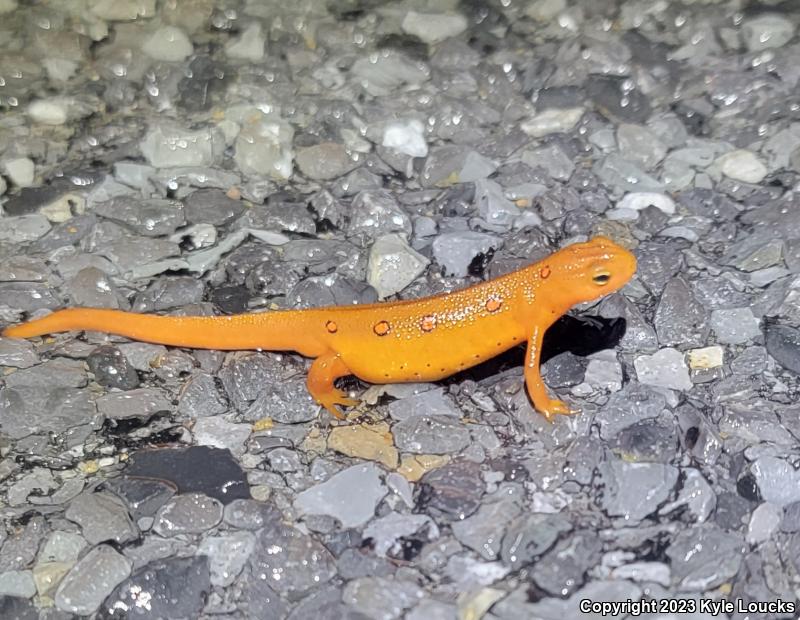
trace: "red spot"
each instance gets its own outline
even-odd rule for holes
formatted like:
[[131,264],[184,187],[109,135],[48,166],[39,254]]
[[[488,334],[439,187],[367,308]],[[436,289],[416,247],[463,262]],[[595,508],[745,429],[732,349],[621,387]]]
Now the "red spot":
[[381,336],[385,336],[390,332],[391,328],[389,323],[385,320],[377,323],[373,326],[373,330],[376,335]]
[[425,332],[429,332],[433,330],[436,326],[436,318],[431,315],[423,317],[420,323],[420,328]]
[[338,330],[338,326],[334,321],[330,320],[325,324],[326,328],[329,333],[336,333]]
[[539,274],[542,279],[547,279],[551,274],[551,270],[549,266],[546,266],[541,268]]
[[502,305],[502,301],[495,297],[491,297],[493,298],[488,299],[485,305],[486,310],[492,313],[498,311]]

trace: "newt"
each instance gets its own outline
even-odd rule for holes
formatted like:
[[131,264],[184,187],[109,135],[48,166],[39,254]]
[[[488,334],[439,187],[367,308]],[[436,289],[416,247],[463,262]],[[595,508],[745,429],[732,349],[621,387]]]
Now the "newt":
[[536,409],[550,421],[555,415],[572,413],[564,402],[550,398],[540,374],[540,355],[544,331],[575,304],[596,300],[617,290],[628,282],[636,270],[636,259],[630,252],[604,237],[596,237],[586,242],[570,245],[533,264],[497,278],[455,291],[418,299],[350,306],[337,306],[221,316],[158,316],[109,309],[69,308],[3,330],[3,337],[25,338],[73,330],[93,330],[124,336],[132,339],[181,347],[229,350],[293,351],[312,359],[306,385],[314,401],[340,419],[344,415],[337,409],[358,404],[333,384],[336,379],[352,374],[370,383],[391,383],[439,380],[491,358],[524,342],[527,346],[524,370],[525,387]]

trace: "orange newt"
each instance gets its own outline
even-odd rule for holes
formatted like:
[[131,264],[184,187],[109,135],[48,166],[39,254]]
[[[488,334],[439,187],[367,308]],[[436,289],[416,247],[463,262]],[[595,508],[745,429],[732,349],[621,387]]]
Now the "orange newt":
[[621,288],[635,273],[636,261],[631,253],[603,236],[589,241],[568,246],[534,264],[492,280],[457,291],[419,299],[363,305],[341,306],[210,317],[180,317],[147,315],[107,309],[76,308],[57,311],[42,318],[4,329],[3,336],[24,338],[72,330],[95,330],[166,345],[223,350],[252,349],[295,352],[314,359],[308,374],[307,387],[314,400],[337,417],[343,417],[336,406],[351,406],[358,403],[333,385],[337,378],[352,374],[373,384],[438,380],[493,357],[521,343],[528,342],[524,373],[528,393],[535,407],[550,420],[554,415],[571,413],[567,404],[550,398],[541,377],[539,367],[542,339],[547,328],[575,304],[600,298]]

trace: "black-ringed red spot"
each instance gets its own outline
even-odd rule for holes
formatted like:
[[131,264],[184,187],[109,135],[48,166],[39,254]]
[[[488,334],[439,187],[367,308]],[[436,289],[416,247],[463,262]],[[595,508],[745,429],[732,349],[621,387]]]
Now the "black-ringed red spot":
[[490,297],[486,302],[485,307],[488,312],[492,313],[498,311],[502,305],[502,301],[496,297]]
[[429,332],[433,330],[436,326],[436,320],[435,316],[429,315],[422,318],[420,322],[420,329],[425,332]]
[[329,333],[336,333],[338,330],[338,326],[335,321],[330,320],[328,321],[327,321],[325,325],[326,329]]
[[384,320],[377,323],[373,326],[373,330],[376,335],[380,336],[384,336],[388,334],[391,330],[391,326],[388,322]]
[[545,266],[540,269],[539,274],[542,279],[547,279],[551,274],[551,270],[549,266]]

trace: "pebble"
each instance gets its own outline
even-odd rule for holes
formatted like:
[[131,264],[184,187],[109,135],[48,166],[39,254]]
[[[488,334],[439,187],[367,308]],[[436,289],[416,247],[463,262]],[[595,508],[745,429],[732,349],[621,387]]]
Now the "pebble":
[[622,517],[628,522],[638,522],[657,510],[659,506],[670,496],[678,478],[678,470],[670,465],[658,463],[630,463],[616,459],[611,461],[603,474],[605,489],[602,499],[603,506],[609,515]]
[[767,323],[764,332],[766,349],[770,356],[776,360],[782,367],[796,374],[800,374],[800,330],[790,326]]
[[760,183],[766,176],[768,172],[767,168],[763,162],[752,152],[744,149],[737,149],[720,156],[715,163],[719,166],[722,173],[729,178],[734,180],[752,184]]
[[24,157],[8,159],[2,161],[2,171],[6,174],[13,185],[20,188],[25,188],[33,185],[35,177],[35,164],[30,158]]
[[219,500],[199,493],[186,493],[175,496],[161,508],[156,516],[153,526],[153,530],[160,535],[166,537],[178,536],[184,534],[198,534],[213,528],[222,520],[223,506]]
[[422,122],[417,119],[404,120],[387,123],[384,129],[381,144],[385,147],[393,149],[410,157],[426,157],[428,154],[428,146],[425,137],[425,128]]
[[761,336],[760,321],[753,314],[751,308],[732,308],[730,309],[717,309],[712,311],[709,323],[718,341],[723,344],[744,344]]
[[418,501],[418,509],[423,510],[435,518],[439,522],[443,520],[451,521],[464,519],[476,510],[484,493],[484,485],[475,484],[475,481],[480,479],[480,465],[469,461],[458,461],[438,467],[424,474],[420,480],[421,495]]
[[119,497],[111,493],[102,491],[85,491],[72,500],[65,514],[66,518],[80,525],[84,538],[91,544],[96,544],[108,541],[112,541],[120,544],[134,540],[139,537],[139,530],[130,518],[126,505]]
[[636,164],[627,160],[619,154],[613,153],[608,155],[594,166],[593,171],[601,181],[618,193],[627,192],[643,192],[660,193],[664,188],[660,181],[647,173]]
[[470,266],[481,256],[488,257],[504,245],[501,237],[478,232],[464,231],[460,232],[442,233],[435,237],[432,246],[434,260],[444,268],[445,275],[460,277],[466,277],[469,273]]
[[37,589],[31,571],[26,570],[24,571],[12,571],[0,573],[0,596],[7,596],[25,598],[32,598],[36,593]]
[[680,345],[698,346],[706,343],[710,328],[708,312],[706,306],[698,301],[694,293],[684,278],[680,276],[670,280],[664,288],[654,315],[653,321],[660,344],[669,346]]
[[412,223],[407,213],[402,209],[393,195],[385,190],[366,190],[358,193],[353,200],[350,211],[350,219],[347,230],[349,235],[367,234],[372,238],[376,238],[393,233],[400,233],[408,237],[412,234]]
[[370,576],[350,581],[345,587],[342,594],[342,601],[351,606],[368,618],[379,620],[395,620],[402,617],[404,610],[408,609],[417,604],[424,597],[424,591],[416,584],[395,578],[391,579]]
[[434,45],[464,32],[468,26],[467,19],[462,15],[455,13],[450,14],[442,13],[421,13],[414,11],[408,11],[403,19],[401,26],[404,32],[417,37],[429,45]]
[[656,134],[645,126],[628,123],[621,123],[617,130],[617,143],[620,153],[627,159],[641,166],[645,170],[653,170],[666,156],[667,148]]
[[561,536],[572,529],[570,521],[560,514],[531,513],[533,514],[522,514],[514,518],[508,526],[502,540],[500,556],[504,564],[515,571],[529,565],[537,558],[541,556],[551,548]]
[[209,568],[209,559],[205,556],[200,555],[193,557],[179,557],[153,561],[137,571],[118,586],[104,604],[104,615],[112,616],[120,610],[140,609],[146,599],[146,613],[154,618],[191,618],[199,616],[211,591]]
[[558,181],[568,181],[575,169],[575,166],[572,161],[557,144],[552,144],[535,149],[523,151],[521,155],[521,161],[529,166],[533,168],[542,168],[547,172],[548,176]]
[[786,461],[773,456],[763,456],[753,463],[752,472],[761,495],[766,502],[782,507],[800,501],[800,473]]
[[162,390],[154,388],[138,388],[122,392],[112,392],[100,397],[96,401],[98,411],[107,418],[118,420],[135,418],[148,419],[157,414],[173,411],[173,406],[165,397]]
[[447,416],[438,416],[421,415],[410,417],[394,425],[392,429],[396,445],[401,451],[417,454],[449,454],[459,452],[467,447],[470,443],[470,436],[469,431],[460,420],[454,420]]
[[361,526],[374,517],[376,507],[388,491],[382,481],[381,469],[370,463],[350,467],[336,474],[329,479],[298,494],[294,502],[295,508],[303,514],[326,515],[336,518],[345,528]]
[[264,48],[266,39],[262,31],[262,27],[260,22],[254,21],[246,27],[239,37],[228,42],[225,46],[225,53],[228,58],[236,60],[243,60],[251,62],[260,62],[263,58],[265,54]]
[[370,250],[367,269],[367,281],[378,293],[379,299],[383,299],[402,291],[424,272],[430,261],[424,256],[409,246],[407,240],[403,235],[396,233],[377,237]]
[[334,142],[323,142],[316,145],[305,147],[297,147],[295,155],[295,161],[301,173],[311,179],[319,181],[328,181],[345,175],[361,165],[358,157],[350,154],[344,145]]
[[235,455],[242,455],[245,450],[245,443],[251,434],[251,425],[232,423],[218,416],[202,417],[196,421],[192,429],[196,445],[205,445],[228,450]]
[[198,549],[198,554],[207,556],[209,560],[210,580],[213,585],[221,587],[226,587],[231,585],[242,571],[255,547],[255,534],[244,532],[231,532],[216,536],[211,536],[204,539]]
[[142,42],[141,50],[154,59],[167,62],[179,62],[184,60],[193,53],[194,49],[190,40],[182,29],[174,26],[161,26]]
[[224,137],[217,129],[203,129],[193,130],[175,123],[158,123],[149,129],[140,143],[140,150],[150,166],[158,168],[197,166],[209,166],[220,161],[225,147]]
[[329,448],[345,455],[380,463],[389,469],[396,469],[399,462],[398,450],[393,446],[393,439],[388,424],[382,423],[375,423],[368,425],[354,425],[342,426],[332,429],[329,435],[327,444]]
[[317,590],[332,579],[336,574],[335,560],[329,551],[320,543],[310,536],[293,527],[278,523],[260,530],[256,533],[256,545],[248,563],[249,572],[260,581],[265,581],[277,592],[296,600],[309,592]]
[[0,366],[4,366],[18,368],[28,368],[38,363],[39,357],[36,352],[33,345],[30,341],[24,340],[5,338],[0,339]]
[[372,540],[375,552],[379,557],[389,556],[394,557],[402,556],[404,541],[411,539],[433,541],[439,537],[439,530],[434,521],[426,515],[416,514],[403,514],[392,512],[373,521],[364,529],[364,537]]
[[750,519],[745,537],[748,544],[754,545],[758,545],[769,540],[776,531],[781,522],[783,515],[783,510],[779,507],[768,502],[764,502],[757,507],[753,512]]
[[495,560],[499,558],[502,540],[509,523],[521,513],[519,499],[510,493],[501,495],[496,501],[482,505],[475,513],[468,517],[452,524],[453,535],[465,546],[472,549],[486,560]]
[[539,138],[556,133],[567,133],[573,130],[585,113],[585,108],[581,107],[572,107],[570,108],[551,108],[543,110],[530,119],[521,123],[520,127],[524,133],[535,138]]
[[796,24],[785,17],[775,13],[763,13],[758,16],[746,19],[742,24],[741,31],[744,42],[750,52],[760,52],[764,50],[782,47],[792,39],[796,30]]
[[85,615],[93,614],[111,593],[115,587],[130,575],[132,563],[108,545],[100,545],[92,549],[80,560],[74,566],[59,585],[54,599],[56,607],[66,613]]
[[639,381],[645,384],[673,389],[681,391],[689,391],[693,385],[690,379],[683,353],[673,348],[664,348],[650,356],[642,355],[634,359],[634,365]]
[[675,202],[666,194],[649,192],[629,192],[617,204],[617,209],[629,209],[633,211],[640,212],[652,206],[658,209],[662,212],[668,215],[674,215],[676,208]]
[[[707,523],[694,527],[681,528],[666,551],[677,587],[684,591],[698,591],[703,592],[717,587],[735,576],[739,570],[745,550],[744,541],[739,533],[723,531],[713,524]],[[702,548],[702,553],[696,551]]]
[[695,370],[706,370],[721,367],[724,361],[724,349],[716,344],[712,346],[688,350],[687,355],[690,369]]
[[139,387],[139,377],[134,367],[117,347],[110,345],[103,345],[93,350],[86,360],[90,370],[94,375],[98,384],[108,387],[117,388],[121,390],[130,390]]

